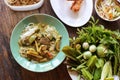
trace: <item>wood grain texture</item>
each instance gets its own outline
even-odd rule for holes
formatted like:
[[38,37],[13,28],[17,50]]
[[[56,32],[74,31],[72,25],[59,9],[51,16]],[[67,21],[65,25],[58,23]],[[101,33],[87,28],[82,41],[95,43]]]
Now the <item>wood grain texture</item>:
[[[45,13],[53,16],[57,18],[58,18],[54,12],[50,4],[50,2],[49,0],[45,0],[45,1],[42,7],[36,10],[23,12],[19,12],[13,11],[5,5],[3,0],[0,0],[0,47],[1,45],[0,50],[0,80],[71,80],[67,72],[66,65],[63,63],[55,69],[48,72],[42,73],[37,73],[31,72],[23,68],[19,65],[17,63],[14,59],[10,50],[10,37],[13,29],[18,22],[26,16],[31,15],[29,14],[41,13]],[[113,30],[120,29],[120,20],[119,20],[115,22],[108,22],[104,21],[98,17],[94,9],[93,12],[92,16],[96,17],[94,18],[100,20],[99,23],[105,25],[106,28]],[[69,33],[70,37],[76,36],[76,28],[71,27],[64,24],[66,27]],[[87,22],[87,24],[85,26],[89,24]]]

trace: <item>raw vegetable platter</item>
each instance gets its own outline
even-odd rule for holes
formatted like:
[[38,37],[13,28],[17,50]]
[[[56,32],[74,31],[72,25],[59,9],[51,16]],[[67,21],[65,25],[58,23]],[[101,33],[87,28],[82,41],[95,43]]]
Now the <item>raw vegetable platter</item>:
[[[120,32],[118,31],[113,31],[106,29],[105,29],[103,25],[97,24],[99,20],[94,20],[93,16],[91,19],[91,21],[89,21],[90,25],[81,29],[78,29],[77,32],[78,36],[70,39],[70,45],[68,46],[63,47],[62,51],[66,54],[67,58],[65,63],[67,64],[68,71],[70,75],[73,80],[108,80],[119,80],[120,72],[120,37]],[[76,77],[77,75],[77,79]]]

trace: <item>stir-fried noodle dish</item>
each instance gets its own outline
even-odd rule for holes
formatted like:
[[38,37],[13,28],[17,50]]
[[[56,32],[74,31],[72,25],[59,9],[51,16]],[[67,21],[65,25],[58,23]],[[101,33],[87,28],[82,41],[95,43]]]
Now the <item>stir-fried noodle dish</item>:
[[19,52],[21,56],[26,58],[31,61],[41,62],[45,62],[50,60],[54,58],[58,53],[60,49],[60,44],[62,36],[61,36],[55,28],[56,27],[51,26],[47,24],[37,23],[39,24],[33,23],[29,23],[22,32],[21,36],[20,34],[20,38],[18,42],[18,43],[20,47],[20,48]]

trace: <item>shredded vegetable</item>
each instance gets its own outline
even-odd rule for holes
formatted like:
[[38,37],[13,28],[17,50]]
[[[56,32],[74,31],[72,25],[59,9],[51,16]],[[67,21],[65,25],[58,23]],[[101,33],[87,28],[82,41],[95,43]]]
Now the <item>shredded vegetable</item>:
[[98,11],[100,15],[101,16],[106,19],[111,20],[117,18],[119,15],[120,17],[120,7],[117,5],[116,4],[113,0],[101,0],[96,4],[98,4],[97,7]]

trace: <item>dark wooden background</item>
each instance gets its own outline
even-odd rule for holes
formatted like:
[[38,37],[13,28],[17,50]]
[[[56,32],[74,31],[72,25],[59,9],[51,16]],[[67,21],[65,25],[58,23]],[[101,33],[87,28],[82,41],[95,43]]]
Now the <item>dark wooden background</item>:
[[[20,66],[18,64],[14,59],[11,52],[10,47],[10,37],[13,29],[16,24],[22,19],[27,16],[31,14],[38,13],[45,13],[53,16],[57,18],[58,18],[55,14],[50,4],[50,2],[49,0],[45,0],[45,1],[42,7],[36,10],[29,11],[23,12],[19,12],[13,11],[5,5],[3,0],[0,0],[0,80],[71,80],[70,76],[69,76],[67,71],[66,66],[64,63],[64,62],[59,66],[55,69],[51,71],[43,73],[39,73],[31,72],[27,70],[26,70]],[[94,18],[100,20],[99,23],[104,25],[107,28],[113,30],[120,29],[120,20],[113,22],[108,22],[103,20],[98,17],[94,9],[93,12],[92,16],[96,17]],[[70,27],[64,24],[66,27],[69,33],[70,37],[76,36],[76,30],[77,28]],[[85,27],[87,25],[86,23]],[[92,0],[94,1],[96,0]]]

